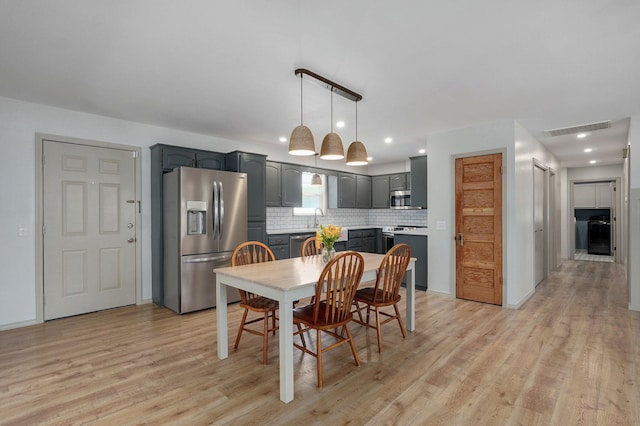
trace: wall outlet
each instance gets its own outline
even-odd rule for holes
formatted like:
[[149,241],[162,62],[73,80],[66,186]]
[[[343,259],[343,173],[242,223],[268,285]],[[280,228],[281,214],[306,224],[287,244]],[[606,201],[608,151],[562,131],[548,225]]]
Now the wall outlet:
[[436,230],[447,230],[447,226],[446,221],[436,221]]

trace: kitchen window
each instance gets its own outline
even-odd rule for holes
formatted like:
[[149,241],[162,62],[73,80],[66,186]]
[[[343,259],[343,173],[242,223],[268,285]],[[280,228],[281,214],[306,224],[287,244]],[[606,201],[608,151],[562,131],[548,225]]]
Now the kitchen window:
[[311,180],[314,173],[302,172],[302,207],[293,207],[293,216],[313,216],[316,209],[320,208],[324,212],[326,213],[327,205],[326,175],[320,174],[322,185],[311,185]]

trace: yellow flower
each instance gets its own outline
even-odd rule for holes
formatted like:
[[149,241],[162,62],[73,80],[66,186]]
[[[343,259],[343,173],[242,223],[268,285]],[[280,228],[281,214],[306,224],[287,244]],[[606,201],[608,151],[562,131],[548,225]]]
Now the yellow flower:
[[339,239],[342,228],[341,226],[332,225],[328,225],[327,227],[320,225],[320,230],[316,231],[316,248],[320,249],[323,245],[328,251],[332,250],[335,242]]

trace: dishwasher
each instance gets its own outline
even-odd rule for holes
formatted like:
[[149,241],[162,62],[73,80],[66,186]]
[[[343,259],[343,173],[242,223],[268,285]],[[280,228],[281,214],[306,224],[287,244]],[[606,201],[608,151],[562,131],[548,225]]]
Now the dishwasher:
[[290,245],[290,258],[301,257],[301,252],[304,241],[310,237],[315,237],[315,232],[311,233],[297,234],[290,235],[289,241]]

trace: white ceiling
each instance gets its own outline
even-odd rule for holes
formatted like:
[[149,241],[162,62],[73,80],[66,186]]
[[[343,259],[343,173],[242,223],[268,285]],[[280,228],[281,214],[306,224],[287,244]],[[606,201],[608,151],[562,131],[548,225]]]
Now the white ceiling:
[[[626,145],[630,114],[640,112],[640,2],[632,0],[598,1],[593,0],[537,1],[510,0],[390,1],[359,0],[345,1],[256,0],[234,1],[188,0],[0,0],[0,96],[200,133],[270,147],[287,147],[278,138],[289,135],[300,119],[300,82],[293,70],[304,67],[364,95],[358,106],[358,138],[364,142],[375,164],[405,159],[426,146],[429,134],[504,119],[516,119],[570,167],[585,166],[592,157],[604,164],[621,163],[621,149]],[[304,78],[304,120],[315,135],[317,148],[330,127],[330,91]],[[544,138],[544,130],[590,123],[612,119],[612,129],[597,131],[580,142],[572,136]],[[354,139],[355,103],[334,95],[334,120],[345,119],[347,127],[337,130],[346,145]],[[595,148],[591,155],[581,152],[585,145]],[[393,137],[392,144],[384,144],[384,137]]]

